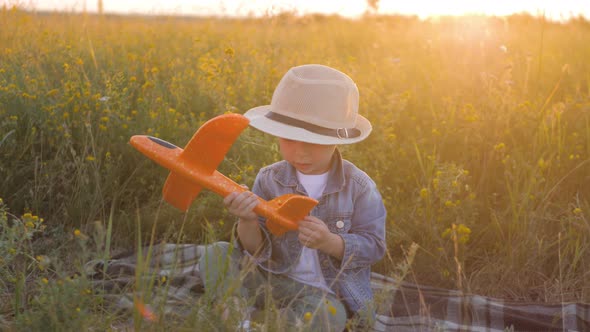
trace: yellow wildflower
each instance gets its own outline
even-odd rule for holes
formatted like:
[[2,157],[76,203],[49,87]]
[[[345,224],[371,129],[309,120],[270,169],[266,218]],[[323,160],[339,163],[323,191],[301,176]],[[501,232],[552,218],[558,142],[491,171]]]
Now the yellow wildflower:
[[459,224],[457,228],[457,230],[458,234],[463,235],[467,235],[471,234],[471,229],[465,225],[463,224]]
[[542,170],[544,170],[548,168],[549,166],[549,162],[544,160],[545,159],[541,158],[538,161],[538,167]]
[[337,312],[337,310],[331,303],[329,304],[328,305],[328,312],[333,316],[335,316]]
[[96,158],[94,156],[90,155],[86,157],[86,160],[89,161],[95,161]]
[[[454,223],[453,225],[453,229],[455,233],[456,239],[457,239],[459,243],[464,244],[468,242],[469,241],[469,237],[471,233],[471,229],[465,225],[460,223],[457,227]],[[451,228],[446,230],[451,231]]]
[[55,95],[60,91],[57,89],[51,89],[53,90],[49,90],[46,94],[47,97],[50,97]]
[[42,255],[40,255],[36,257],[38,264],[39,269],[43,271],[44,270],[50,265],[50,261],[49,257]]
[[503,143],[499,143],[494,146],[494,150],[497,151],[504,151],[505,149],[505,144]]
[[235,53],[234,49],[230,47],[229,47],[225,49],[225,54],[229,56],[229,57],[233,57]]
[[574,214],[578,215],[582,213],[582,209],[578,207],[576,207],[573,211]]
[[429,194],[429,192],[427,188],[422,188],[420,192],[420,196],[424,199],[428,198]]
[[308,322],[311,321],[312,317],[313,316],[311,312],[306,312],[304,315],[305,322],[306,321]]
[[509,159],[510,161],[510,156],[509,154],[505,156],[502,160],[502,164],[506,164]]

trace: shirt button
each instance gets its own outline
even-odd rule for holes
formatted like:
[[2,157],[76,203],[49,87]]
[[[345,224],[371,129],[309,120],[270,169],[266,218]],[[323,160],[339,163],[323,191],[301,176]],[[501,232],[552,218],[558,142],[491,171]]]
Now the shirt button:
[[342,229],[344,226],[344,222],[341,220],[340,220],[336,222],[336,226],[338,229]]

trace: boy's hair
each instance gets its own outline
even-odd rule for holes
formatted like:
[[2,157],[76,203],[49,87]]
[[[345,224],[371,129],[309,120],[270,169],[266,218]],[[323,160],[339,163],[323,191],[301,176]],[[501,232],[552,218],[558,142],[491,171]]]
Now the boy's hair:
[[359,99],[359,94],[357,86],[349,76],[333,68],[317,64],[308,64],[291,68],[283,77],[277,86],[273,94],[271,104],[252,108],[244,114],[250,121],[251,126],[274,136],[311,143],[328,145],[337,144],[349,144],[361,141],[369,135],[372,129],[370,122],[358,113]]

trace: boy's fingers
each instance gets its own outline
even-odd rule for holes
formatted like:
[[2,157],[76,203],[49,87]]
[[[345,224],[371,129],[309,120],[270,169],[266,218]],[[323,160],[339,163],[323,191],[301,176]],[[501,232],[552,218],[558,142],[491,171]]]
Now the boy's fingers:
[[224,204],[228,209],[230,213],[242,218],[250,217],[255,216],[253,209],[258,205],[259,201],[257,196],[253,193],[249,191],[245,191],[241,192],[233,192],[227,195],[223,200]]
[[251,201],[250,201],[248,205],[247,206],[247,210],[249,211],[253,210],[258,204],[260,202],[256,199],[255,199]]
[[232,205],[236,208],[241,208],[244,204],[248,197],[246,192],[242,192],[242,193],[237,194]]
[[232,192],[223,199],[223,201],[224,205],[229,206],[235,198],[236,194],[235,192]]
[[306,216],[304,219],[299,222],[300,227],[306,228],[310,228],[313,227],[316,222],[314,219],[309,218],[309,216]]
[[232,192],[224,198],[224,204],[227,206],[231,206],[229,205],[235,206],[239,206],[240,203],[247,197],[248,197],[248,192],[244,192],[240,193],[236,192]]
[[258,201],[257,196],[250,192],[243,192],[238,195],[234,203],[235,207],[241,210],[245,210],[249,208],[253,204]]
[[306,215],[308,216],[305,216],[303,220],[310,222],[312,222],[317,223],[318,221],[321,222],[321,220],[316,217],[310,215]]

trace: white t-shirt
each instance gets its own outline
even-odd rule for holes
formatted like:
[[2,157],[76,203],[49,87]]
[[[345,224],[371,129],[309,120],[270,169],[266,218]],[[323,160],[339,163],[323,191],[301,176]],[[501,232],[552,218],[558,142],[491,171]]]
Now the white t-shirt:
[[[304,246],[296,264],[288,273],[289,277],[300,282],[326,291],[332,293],[325,280],[321,271],[318,254],[316,249],[312,249]],[[297,177],[299,181],[304,187],[310,198],[319,199],[322,195],[327,184],[328,176],[328,172],[317,175],[307,175],[297,171]]]

